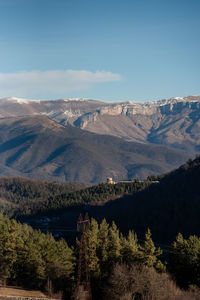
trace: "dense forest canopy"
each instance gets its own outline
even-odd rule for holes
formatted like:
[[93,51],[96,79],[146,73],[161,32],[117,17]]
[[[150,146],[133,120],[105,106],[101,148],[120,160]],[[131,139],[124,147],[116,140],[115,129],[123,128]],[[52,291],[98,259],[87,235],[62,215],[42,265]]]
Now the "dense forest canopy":
[[[200,283],[199,279],[200,259],[200,239],[196,236],[192,236],[188,239],[184,239],[180,233],[168,252],[168,256],[164,258],[161,249],[155,246],[151,236],[151,231],[148,229],[142,241],[139,242],[135,232],[129,231],[127,236],[122,235],[114,222],[110,226],[104,219],[99,225],[95,219],[91,219],[90,226],[87,232],[88,263],[91,279],[91,285],[94,300],[105,300],[109,299],[116,300],[125,299],[130,300],[137,295],[138,299],[149,299],[147,297],[153,297],[157,300],[163,299],[181,299],[189,299],[198,300]],[[64,240],[62,239],[56,241],[51,234],[44,234],[39,231],[33,230],[30,226],[21,224],[0,214],[0,279],[8,284],[16,285],[29,288],[42,290],[51,296],[61,292],[66,300],[71,298],[74,292],[77,280],[77,269],[79,249],[79,244],[78,239],[75,247],[70,248]],[[168,271],[180,287],[186,289],[187,291],[182,290],[171,281]],[[190,298],[183,298],[186,296]]]
[[102,204],[120,197],[126,194],[131,194],[140,191],[146,187],[151,183],[148,181],[140,181],[136,180],[118,183],[116,184],[100,184],[89,187],[79,184],[73,184],[71,183],[65,184],[33,180],[21,178],[4,177],[0,179],[0,201],[1,209],[6,213],[14,216],[21,215],[28,215],[43,211],[47,212],[53,209],[61,209],[76,206],[92,204],[93,205],[98,204]]

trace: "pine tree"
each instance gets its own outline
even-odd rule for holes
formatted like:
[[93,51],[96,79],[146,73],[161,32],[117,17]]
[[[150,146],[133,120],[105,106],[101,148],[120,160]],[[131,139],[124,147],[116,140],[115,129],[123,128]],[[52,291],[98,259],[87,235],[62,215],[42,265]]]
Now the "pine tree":
[[97,256],[98,240],[98,230],[99,232],[98,224],[96,220],[92,218],[91,220],[90,227],[87,232],[88,250],[89,269],[92,275],[96,277],[99,276],[100,272],[99,259]]
[[109,238],[108,236],[109,226],[105,219],[103,219],[99,227],[98,238],[98,245],[97,254],[99,258],[100,268],[101,277],[105,277],[107,276],[108,268],[108,252]]
[[108,260],[111,265],[114,263],[120,262],[121,256],[121,252],[120,254],[121,248],[121,243],[120,238],[119,231],[114,221],[113,220],[111,227],[109,228],[108,235],[109,239],[108,244]]
[[137,240],[137,236],[133,231],[129,231],[128,236],[127,238],[126,238],[122,236],[121,239],[121,251],[122,261],[128,265],[130,265],[134,262],[138,261],[139,259],[139,253]]
[[158,269],[158,271],[164,271],[165,269],[164,265],[161,262],[158,258],[162,253],[161,249],[160,248],[156,249],[156,248],[153,241],[151,237],[151,233],[150,229],[148,229],[145,235],[145,239],[143,244],[140,248],[140,259],[142,263],[143,264],[148,267],[154,267]]
[[184,288],[186,288],[190,285],[195,284],[200,286],[200,239],[196,236],[191,236],[187,239],[183,238],[182,234],[179,233],[175,241],[172,245],[170,252],[169,258],[168,267],[171,273],[174,277],[179,285]]
[[45,283],[46,274],[45,273],[45,262],[42,256],[41,250],[38,242],[41,233],[35,232],[31,228],[27,226],[27,228],[22,228],[23,232],[21,233],[23,236],[23,245],[17,252],[17,259],[15,267],[16,272],[17,276],[17,280],[18,284],[26,287],[33,288],[42,288]]

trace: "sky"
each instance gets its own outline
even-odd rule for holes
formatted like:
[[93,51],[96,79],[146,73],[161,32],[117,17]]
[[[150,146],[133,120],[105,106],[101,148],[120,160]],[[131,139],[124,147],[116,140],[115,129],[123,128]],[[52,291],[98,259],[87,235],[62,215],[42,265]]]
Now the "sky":
[[19,97],[31,99],[53,99],[79,97],[84,98],[101,99],[107,101],[119,101],[123,100],[142,101],[155,100],[179,96],[200,95],[200,0],[82,0],[0,0],[0,97]]

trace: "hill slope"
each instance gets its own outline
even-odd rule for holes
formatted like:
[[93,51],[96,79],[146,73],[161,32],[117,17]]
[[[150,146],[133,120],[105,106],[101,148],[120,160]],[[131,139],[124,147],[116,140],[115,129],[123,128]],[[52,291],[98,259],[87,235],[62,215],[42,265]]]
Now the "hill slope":
[[137,176],[143,178],[150,174],[157,174],[165,172],[175,168],[188,158],[185,153],[162,147],[131,142],[126,142],[121,139],[109,136],[98,135],[81,130],[77,128],[63,126],[43,115],[41,116],[35,116],[0,119],[0,170],[2,175],[13,175],[65,182],[69,181],[73,182],[92,183],[101,182],[105,181],[108,176],[112,177],[116,180]]
[[154,241],[161,242],[167,244],[174,240],[175,236],[180,232],[186,237],[193,234],[200,235],[200,187],[199,183],[200,173],[200,157],[185,164],[176,170],[162,177],[158,177],[159,183],[152,183],[148,182],[138,185],[132,184],[133,189],[128,190],[128,188],[123,189],[121,194],[118,193],[119,187],[118,185],[111,187],[111,193],[107,192],[105,187],[98,186],[95,188],[87,189],[85,193],[76,195],[83,196],[89,199],[96,193],[96,198],[106,199],[106,195],[108,195],[107,200],[111,200],[100,206],[94,204],[90,205],[86,202],[87,206],[81,204],[77,207],[70,207],[68,203],[69,199],[66,194],[60,195],[61,201],[57,201],[58,206],[53,209],[46,208],[42,214],[22,218],[21,220],[31,221],[34,225],[36,220],[42,216],[57,217],[56,223],[51,223],[52,228],[57,227],[64,228],[75,226],[76,222],[81,211],[88,210],[90,215],[100,221],[105,218],[110,222],[115,221],[123,233],[128,232],[129,228],[137,232],[140,239],[146,231],[148,227],[152,230]]
[[122,195],[138,192],[152,183],[148,181],[139,181],[137,180],[122,182],[115,184],[99,184],[88,187],[80,184],[64,183],[59,183],[15,177],[0,177],[0,209],[11,216],[30,215],[37,214],[38,212],[43,213],[73,207],[79,207],[82,205],[101,205],[111,200],[118,198]]
[[120,227],[122,231],[128,231],[129,228],[133,228],[137,232],[144,233],[147,228],[151,228],[155,240],[167,243],[173,240],[179,232],[183,233],[186,237],[193,234],[200,235],[200,187],[199,183],[200,173],[200,156],[193,161],[189,161],[176,170],[158,179],[161,182],[149,186],[144,190],[135,194],[123,197],[113,202],[105,204],[104,208],[98,210],[91,207],[91,214],[98,217],[100,214],[104,214],[105,217],[110,220],[114,219]]

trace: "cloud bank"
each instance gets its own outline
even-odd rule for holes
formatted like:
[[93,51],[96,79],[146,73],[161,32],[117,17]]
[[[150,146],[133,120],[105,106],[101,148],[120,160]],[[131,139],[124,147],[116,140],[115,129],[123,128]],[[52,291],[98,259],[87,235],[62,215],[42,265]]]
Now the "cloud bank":
[[103,83],[120,81],[121,79],[120,74],[109,72],[102,71],[92,72],[85,70],[51,70],[49,71],[34,71],[26,72],[26,71],[14,73],[0,73],[0,97],[12,96],[23,97],[38,97],[39,95],[42,97],[48,97],[44,95],[52,95],[52,97],[63,95],[67,95],[67,93],[76,92],[82,92],[90,89],[93,85]]

